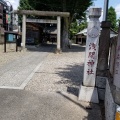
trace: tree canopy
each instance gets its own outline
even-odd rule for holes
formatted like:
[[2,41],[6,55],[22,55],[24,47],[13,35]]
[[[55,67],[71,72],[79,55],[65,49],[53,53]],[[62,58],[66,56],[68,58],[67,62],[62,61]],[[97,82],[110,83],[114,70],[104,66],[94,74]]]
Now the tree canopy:
[[84,19],[80,20],[76,20],[76,21],[71,23],[70,26],[70,31],[69,29],[70,33],[70,38],[73,38],[75,34],[76,34],[80,31],[86,28],[87,28],[87,18],[85,17]]
[[116,14],[115,10],[112,6],[108,9],[108,13],[107,20],[111,22],[111,28],[115,30],[116,30],[116,22],[117,22],[116,18]]
[[[87,23],[85,22],[83,22],[78,25],[77,21],[75,20],[81,20],[86,17],[86,11],[90,5],[92,5],[93,1],[92,3],[93,0],[84,0],[86,1],[80,0],[20,0],[19,10],[32,10],[49,11],[53,11],[66,12],[70,12],[70,14],[69,21],[67,23],[69,27],[70,38],[71,38],[78,32],[86,27]],[[64,28],[64,27],[65,23],[64,25],[65,19],[62,19],[62,32]],[[64,34],[65,34],[65,30],[64,32],[61,33]],[[64,36],[63,34],[62,36]]]
[[85,16],[85,12],[88,7],[92,4],[92,0],[84,0],[86,1],[80,0],[20,0],[20,4],[19,9],[34,10],[49,11],[57,11],[66,12],[70,12],[70,22],[75,21],[77,19],[81,19],[81,17]]

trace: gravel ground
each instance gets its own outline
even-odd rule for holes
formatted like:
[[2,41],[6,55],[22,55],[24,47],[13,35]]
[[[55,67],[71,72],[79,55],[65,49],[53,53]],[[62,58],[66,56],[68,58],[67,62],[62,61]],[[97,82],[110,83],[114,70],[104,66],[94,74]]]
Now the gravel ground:
[[4,53],[0,52],[0,67],[10,62],[20,58],[21,56],[25,56],[31,53],[29,52],[18,52],[20,51],[16,52],[11,52],[13,51]]
[[[95,104],[91,104],[91,109],[86,109],[89,105],[89,103],[78,101],[77,97],[78,95],[79,87],[82,82],[83,78],[83,67],[85,52],[85,47],[79,46],[80,45],[75,45],[70,49],[66,50],[61,54],[54,54],[52,50],[46,49],[44,47],[40,48],[42,50],[40,51],[49,52],[49,54],[42,63],[41,67],[39,68],[25,88],[25,90],[18,90],[0,89],[0,107],[3,109],[0,109],[0,120],[57,120],[91,120],[101,120],[101,114],[99,106]],[[26,56],[31,53],[39,51],[39,48],[36,48],[30,47],[28,52],[9,53],[1,53],[0,65],[4,65],[10,61],[21,58],[21,56]]]
[[36,91],[39,92],[43,91],[47,92],[60,91],[66,91],[76,95],[78,94],[78,89],[81,83],[82,83],[83,77],[83,67],[85,52],[85,47],[75,46],[73,46],[72,49],[69,49],[65,51],[61,54],[58,54],[50,53],[42,64],[42,65],[39,69],[34,75],[32,79],[26,87],[25,89],[28,90],[36,92]]

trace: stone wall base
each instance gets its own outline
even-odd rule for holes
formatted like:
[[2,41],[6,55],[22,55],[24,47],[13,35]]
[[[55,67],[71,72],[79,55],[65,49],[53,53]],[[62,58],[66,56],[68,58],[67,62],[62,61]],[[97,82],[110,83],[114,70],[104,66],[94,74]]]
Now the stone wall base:
[[93,87],[80,86],[79,97],[78,99],[82,101],[90,102],[95,103],[99,103],[98,97],[98,93],[97,88]]
[[96,76],[96,86],[98,90],[98,94],[99,100],[104,100],[105,98],[105,91],[107,78],[108,77]]

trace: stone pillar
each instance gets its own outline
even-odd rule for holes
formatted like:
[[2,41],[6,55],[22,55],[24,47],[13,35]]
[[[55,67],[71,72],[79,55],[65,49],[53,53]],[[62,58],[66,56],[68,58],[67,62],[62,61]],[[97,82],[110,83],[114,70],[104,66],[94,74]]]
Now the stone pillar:
[[84,67],[84,71],[83,86],[80,86],[79,96],[79,100],[81,100],[89,102],[97,103],[99,102],[98,97],[97,87],[96,89],[95,86],[96,70],[97,65],[98,53],[99,33],[100,35],[100,23],[99,18],[101,15],[101,8],[90,8],[89,12],[89,16],[90,20],[88,24],[87,32],[86,49],[86,54]]
[[59,16],[57,16],[57,46],[56,53],[60,53],[61,51],[61,17]]
[[115,99],[116,103],[120,105],[120,27],[119,25],[118,37],[116,51],[115,63],[114,67],[115,65],[114,70],[114,77],[113,75],[114,81],[114,85],[116,86],[116,90]]
[[98,88],[98,95],[100,100],[104,100],[105,96],[106,79],[108,72],[108,58],[109,54],[110,40],[110,29],[111,23],[107,21],[103,21],[101,24],[102,29],[101,32],[99,43],[99,49],[98,58],[97,73],[96,81],[96,85]]
[[23,49],[25,49],[26,37],[26,15],[23,15],[22,24],[22,41],[21,45]]

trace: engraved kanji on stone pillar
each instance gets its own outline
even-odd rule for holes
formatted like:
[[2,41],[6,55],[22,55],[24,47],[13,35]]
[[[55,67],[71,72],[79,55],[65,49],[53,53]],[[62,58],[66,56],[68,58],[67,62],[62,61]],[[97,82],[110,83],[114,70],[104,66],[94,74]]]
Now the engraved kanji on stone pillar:
[[79,94],[79,98],[77,99],[88,102],[99,103],[98,96],[97,88],[95,86],[96,71],[98,55],[98,45],[99,41],[100,27],[100,23],[99,18],[101,15],[101,8],[90,8],[89,12],[89,16],[90,20],[88,24],[87,32],[86,49],[86,54],[84,68],[84,72],[83,85],[80,86]]
[[99,18],[101,15],[101,9],[99,8],[92,8],[91,10],[90,8],[89,15],[90,21],[89,21],[87,30],[87,34],[86,49],[85,65],[84,68],[84,76],[83,85],[91,87],[89,86],[95,86],[96,69],[97,65],[98,53],[98,45],[99,41],[100,27],[100,23]]

